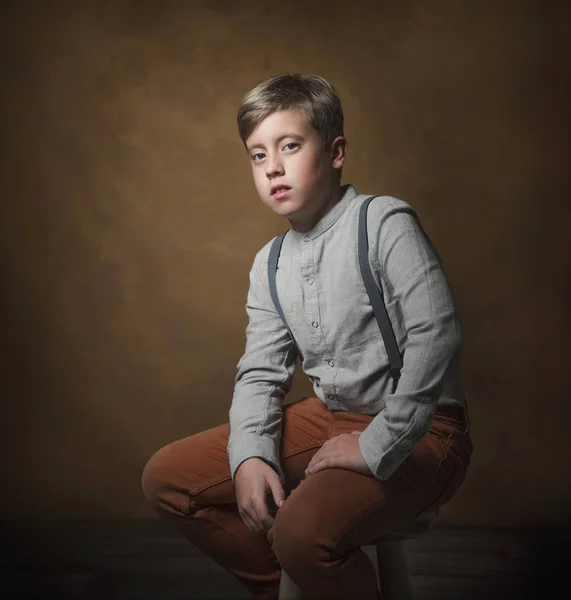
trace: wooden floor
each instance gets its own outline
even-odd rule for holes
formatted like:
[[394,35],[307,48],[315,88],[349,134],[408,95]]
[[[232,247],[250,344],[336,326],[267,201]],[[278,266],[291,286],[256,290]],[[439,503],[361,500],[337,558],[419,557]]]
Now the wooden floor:
[[[202,555],[174,530],[161,521],[101,522],[80,522],[60,524],[2,523],[2,560],[0,570],[0,600],[168,600],[237,599],[250,597],[242,585],[210,559]],[[417,600],[501,600],[536,598],[540,600],[569,597],[570,557],[571,533],[559,531],[527,531],[446,528],[438,525],[427,535],[405,542]]]

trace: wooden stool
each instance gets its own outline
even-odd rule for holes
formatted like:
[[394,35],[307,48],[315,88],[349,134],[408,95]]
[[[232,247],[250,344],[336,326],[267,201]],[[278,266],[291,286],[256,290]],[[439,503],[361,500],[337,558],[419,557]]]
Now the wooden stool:
[[[377,563],[381,596],[383,600],[413,600],[412,589],[405,551],[402,542],[407,539],[417,537],[430,530],[438,515],[438,510],[419,515],[415,520],[401,530],[385,534],[375,541]],[[279,600],[303,600],[303,595],[298,587],[289,577],[286,572],[282,569],[281,581],[279,591]]]

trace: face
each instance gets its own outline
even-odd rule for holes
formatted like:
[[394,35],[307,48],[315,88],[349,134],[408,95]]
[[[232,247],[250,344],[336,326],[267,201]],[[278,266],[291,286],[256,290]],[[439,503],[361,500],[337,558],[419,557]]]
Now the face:
[[340,190],[338,170],[342,167],[345,155],[346,141],[343,137],[336,138],[326,149],[317,133],[307,121],[301,112],[291,109],[273,113],[261,121],[248,138],[246,144],[253,172],[255,186],[263,202],[274,212],[289,219],[294,229],[304,231],[312,227],[340,198]]

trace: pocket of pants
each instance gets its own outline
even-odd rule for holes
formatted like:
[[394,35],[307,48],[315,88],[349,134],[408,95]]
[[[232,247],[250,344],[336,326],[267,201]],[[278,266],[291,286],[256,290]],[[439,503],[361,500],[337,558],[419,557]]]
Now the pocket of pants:
[[421,512],[428,512],[437,509],[446,504],[455,496],[464,481],[467,470],[467,465],[453,450],[450,444],[447,450],[446,460],[452,463],[450,466],[451,473],[447,481],[438,495],[432,501],[429,505],[424,508]]
[[439,421],[435,421],[431,427],[431,432],[443,443],[448,443],[453,454],[457,456],[461,462],[467,466],[470,462],[471,456],[473,451],[473,447],[470,435],[454,423]]

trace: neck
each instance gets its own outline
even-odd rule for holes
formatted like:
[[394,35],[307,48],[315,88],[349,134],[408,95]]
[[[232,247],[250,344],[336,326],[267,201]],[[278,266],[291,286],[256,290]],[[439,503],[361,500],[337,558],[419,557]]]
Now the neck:
[[302,233],[311,229],[340,201],[343,195],[342,187],[339,182],[335,182],[330,191],[314,212],[310,214],[302,216],[296,219],[290,219],[292,229]]

